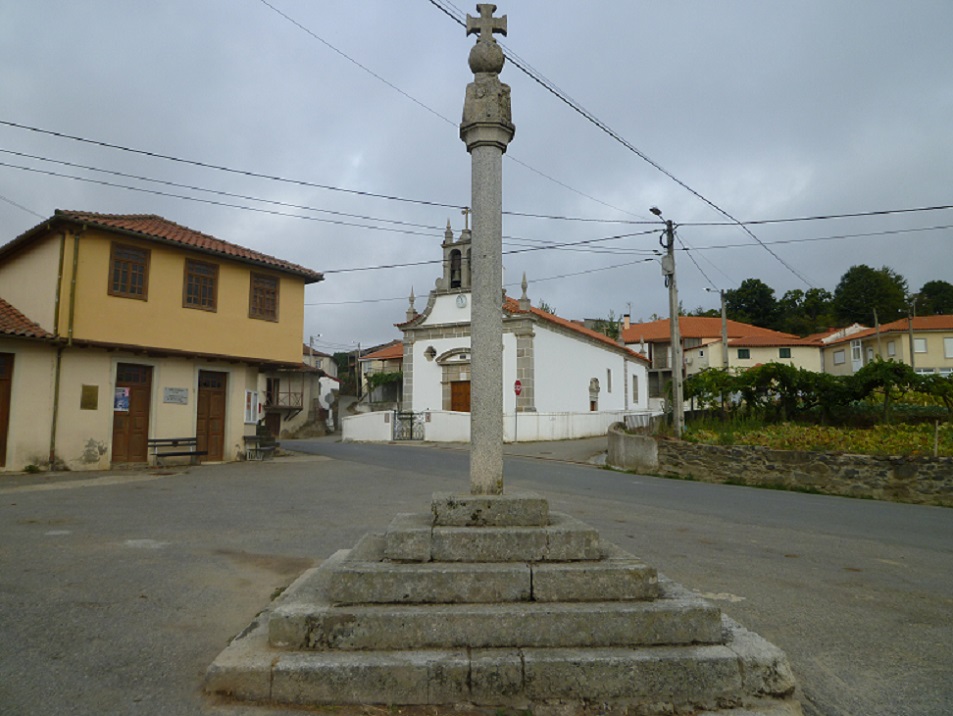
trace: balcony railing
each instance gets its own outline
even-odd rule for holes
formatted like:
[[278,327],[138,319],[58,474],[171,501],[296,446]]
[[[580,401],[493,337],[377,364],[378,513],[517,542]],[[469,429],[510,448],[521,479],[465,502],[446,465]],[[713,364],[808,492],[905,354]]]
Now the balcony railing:
[[266,392],[265,397],[265,408],[301,410],[303,406],[303,392],[280,391],[278,392]]

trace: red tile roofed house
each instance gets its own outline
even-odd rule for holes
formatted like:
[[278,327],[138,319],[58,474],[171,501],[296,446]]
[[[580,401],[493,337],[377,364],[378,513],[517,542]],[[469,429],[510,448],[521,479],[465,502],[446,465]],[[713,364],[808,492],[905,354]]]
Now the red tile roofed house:
[[[403,341],[398,339],[361,355],[360,360],[362,383],[362,394],[365,398],[365,402],[372,404],[378,409],[386,409],[384,405],[396,410],[402,398]],[[373,386],[371,382],[371,376],[383,376],[391,376],[393,380]]]
[[45,461],[48,449],[49,434],[33,430],[38,409],[51,404],[52,386],[50,379],[54,368],[56,352],[55,337],[0,297],[0,470],[21,468],[29,464],[39,464]]
[[[115,463],[143,463],[149,460],[148,439],[170,437],[197,437],[207,460],[229,460],[244,453],[243,436],[254,433],[260,416],[258,400],[268,371],[300,368],[304,285],[322,280],[321,273],[201,233],[154,215],[117,215],[60,211],[0,248],[0,293],[50,335],[56,346],[50,404],[34,403],[34,443],[45,443],[40,455],[24,448],[5,469],[20,469],[28,464],[60,465],[75,469],[103,469]],[[13,400],[26,400],[36,386],[15,390]],[[21,347],[12,351],[17,364],[13,380],[20,381]]]
[[[503,398],[506,441],[554,439],[604,434],[610,424],[626,414],[649,413],[646,391],[648,361],[645,357],[593,330],[533,307],[525,294],[519,301],[503,297]],[[403,410],[430,416],[423,429],[427,440],[467,440],[469,435],[470,383],[470,320],[471,302],[469,266],[470,236],[466,229],[456,241],[448,228],[443,246],[445,271],[428,297],[426,307],[418,313],[411,300],[406,321],[397,325],[403,333]],[[384,416],[374,423],[374,414],[345,419],[344,439],[389,439]]]
[[[706,367],[724,368],[727,361],[729,369],[750,367],[756,364],[751,358],[752,345],[734,344],[738,340],[763,339],[769,343],[774,340],[776,346],[765,345],[759,346],[758,354],[768,357],[768,348],[777,348],[778,361],[783,348],[798,347],[798,362],[815,363],[814,371],[820,368],[819,348],[803,346],[796,336],[727,319],[728,348],[722,345],[722,321],[720,317],[679,316],[679,321],[685,365],[683,369],[689,374],[699,372]],[[624,315],[622,333],[624,343],[646,353],[651,361],[649,376],[649,396],[656,401],[661,401],[671,378],[671,347],[669,319],[633,324]]]
[[953,315],[935,315],[901,319],[876,327],[858,331],[829,342],[823,348],[823,371],[837,375],[848,375],[857,372],[860,368],[878,358],[906,363],[920,373],[953,374]]

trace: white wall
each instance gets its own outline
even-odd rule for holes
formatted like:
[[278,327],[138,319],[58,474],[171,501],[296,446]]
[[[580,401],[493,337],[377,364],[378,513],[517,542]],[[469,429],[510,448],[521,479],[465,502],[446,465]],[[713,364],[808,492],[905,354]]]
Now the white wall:
[[[647,409],[647,371],[641,362],[627,360],[623,355],[581,340],[576,340],[550,330],[544,324],[537,324],[535,330],[536,336],[534,342],[536,407],[538,412],[589,412],[589,379],[598,378],[600,386],[598,401],[599,411],[617,411],[629,409]],[[626,372],[639,375],[640,406],[631,405],[631,383],[626,381]],[[607,377],[607,370],[612,370],[612,384],[610,393]]]
[[[623,421],[627,411],[601,412],[521,413],[517,416],[510,412],[504,416],[504,441],[508,443],[563,440],[606,435],[611,423]],[[393,412],[383,411],[345,417],[342,422],[342,437],[343,441],[372,442],[387,442],[393,440]],[[424,423],[424,440],[430,442],[469,442],[470,432],[470,414],[447,411],[428,411]]]
[[346,442],[355,441],[384,442],[391,441],[393,436],[393,413],[389,411],[380,411],[348,416],[342,418],[342,441]]
[[[443,294],[437,295],[433,308],[424,325],[439,325],[463,323],[469,324],[471,315],[471,305],[472,297],[470,293],[463,293],[459,294]],[[464,296],[466,300],[466,306],[462,308],[456,305],[457,296]]]
[[6,465],[0,472],[21,471],[28,465],[47,466],[50,447],[50,427],[52,412],[56,349],[44,343],[0,338],[0,352],[14,354],[10,404],[10,412],[6,448]]
[[470,348],[470,338],[466,337],[431,340],[417,340],[413,346],[413,390],[412,405],[414,411],[439,410],[443,409],[442,379],[443,375],[442,367],[435,360],[428,360],[424,353],[431,346],[435,349],[437,357],[454,348]]

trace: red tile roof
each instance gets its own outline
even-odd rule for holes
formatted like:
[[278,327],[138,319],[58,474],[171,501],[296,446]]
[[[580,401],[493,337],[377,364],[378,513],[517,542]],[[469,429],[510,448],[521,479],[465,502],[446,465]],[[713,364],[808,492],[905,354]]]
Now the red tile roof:
[[361,356],[360,361],[381,360],[398,360],[403,358],[403,342],[398,340],[386,346],[371,353]]
[[52,217],[0,248],[0,257],[43,233],[57,222],[80,224],[129,235],[144,239],[186,247],[205,253],[213,254],[299,276],[307,283],[314,283],[324,279],[321,273],[269,255],[239,246],[175,223],[157,215],[119,215],[61,210],[57,209]]
[[[945,315],[919,316],[913,318],[913,332],[934,331],[953,331],[953,314]],[[892,322],[880,325],[879,331],[881,335],[888,333],[907,332],[909,328],[908,318],[903,318]],[[837,340],[831,342],[827,345],[835,345],[853,340],[857,340],[877,335],[877,327],[854,333]]]
[[[647,342],[668,342],[670,335],[670,319],[664,319],[656,321],[632,324],[622,332],[626,344],[638,344],[643,339]],[[679,328],[682,338],[719,338],[721,334],[721,317],[679,316]],[[728,319],[727,324],[728,339],[757,336],[772,336],[776,338],[795,338],[792,335]]]
[[34,322],[29,319],[5,300],[0,297],[0,335],[44,339],[54,339],[53,335]]
[[602,333],[592,330],[577,322],[566,319],[531,306],[527,312],[520,309],[518,301],[507,296],[504,302],[503,310],[511,314],[530,313],[538,318],[600,342],[630,356],[647,362],[647,357],[623,345]]

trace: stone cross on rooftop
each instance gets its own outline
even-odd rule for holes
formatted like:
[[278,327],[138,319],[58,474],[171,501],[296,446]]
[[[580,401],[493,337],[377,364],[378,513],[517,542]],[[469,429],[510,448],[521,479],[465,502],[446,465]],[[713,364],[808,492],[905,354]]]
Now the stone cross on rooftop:
[[499,33],[505,36],[507,33],[507,16],[505,15],[499,18],[492,17],[497,8],[495,4],[482,3],[484,4],[477,4],[477,9],[481,15],[477,19],[467,14],[467,19],[466,32],[467,36],[474,33],[479,32],[480,36],[478,40],[482,42],[494,42],[493,33]]

